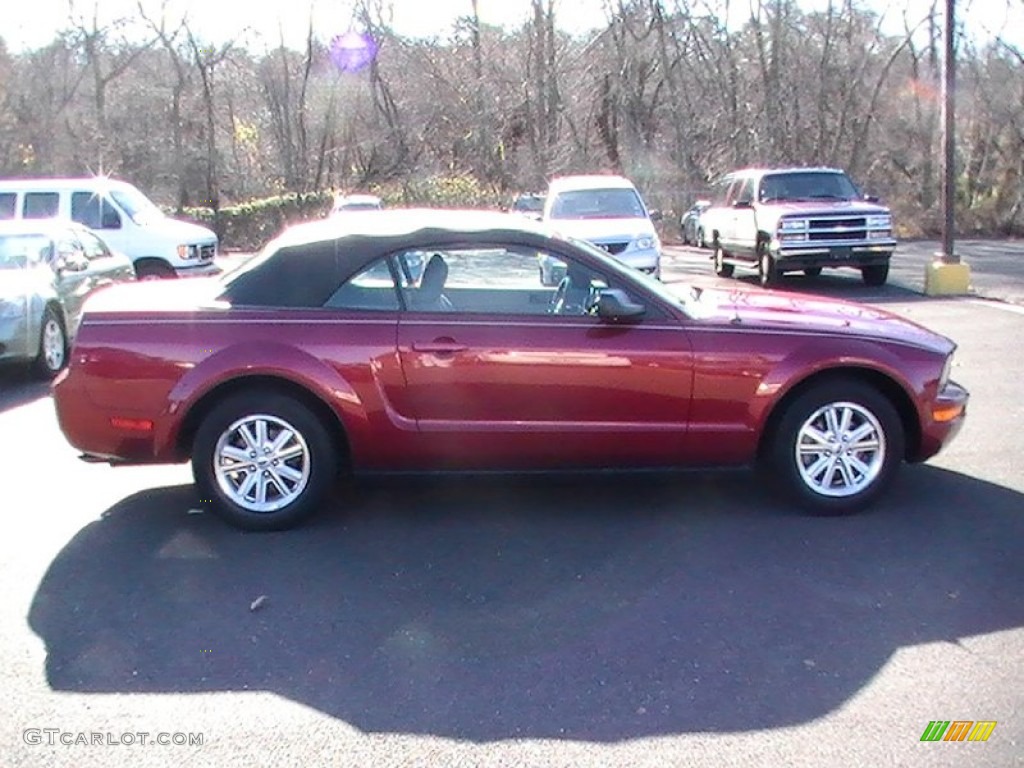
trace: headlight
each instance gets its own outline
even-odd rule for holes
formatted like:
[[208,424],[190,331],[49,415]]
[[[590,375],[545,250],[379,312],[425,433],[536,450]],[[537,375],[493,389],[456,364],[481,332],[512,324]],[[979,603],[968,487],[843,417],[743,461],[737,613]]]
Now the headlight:
[[194,259],[198,254],[199,250],[197,246],[183,245],[177,245],[177,251],[178,257],[185,260]]
[[655,247],[655,239],[651,237],[641,237],[635,240],[635,247],[638,249],[650,249]]
[[951,354],[946,358],[939,380],[938,387],[939,391],[943,390],[948,383],[950,379],[953,355]]
[[884,229],[889,230],[892,226],[892,219],[891,215],[867,216],[866,224],[869,229]]
[[779,231],[787,232],[792,231],[802,231],[808,229],[808,220],[804,219],[782,219],[779,224]]

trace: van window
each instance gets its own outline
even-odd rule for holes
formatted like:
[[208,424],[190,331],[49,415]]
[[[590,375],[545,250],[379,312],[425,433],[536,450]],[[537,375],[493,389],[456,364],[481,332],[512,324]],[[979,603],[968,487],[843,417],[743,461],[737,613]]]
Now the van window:
[[24,195],[23,208],[23,218],[30,219],[52,218],[57,216],[59,211],[59,192],[31,192]]
[[13,219],[15,215],[16,207],[16,193],[0,193],[0,220]]
[[71,199],[71,216],[72,220],[92,229],[111,228],[112,223],[116,220],[119,225],[119,216],[110,203],[106,199],[94,192],[73,192]]

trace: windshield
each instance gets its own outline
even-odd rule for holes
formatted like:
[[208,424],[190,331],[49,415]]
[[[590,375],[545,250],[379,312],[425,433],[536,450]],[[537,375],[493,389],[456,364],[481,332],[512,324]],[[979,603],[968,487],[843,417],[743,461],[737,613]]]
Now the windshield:
[[581,190],[563,192],[556,197],[551,207],[550,219],[646,218],[647,214],[636,190],[625,188]]
[[23,269],[32,263],[49,260],[51,247],[51,242],[49,238],[43,235],[28,234],[24,235],[12,235],[0,236],[0,270],[8,270]]
[[127,215],[137,224],[141,224],[146,221],[164,217],[163,212],[143,194],[134,188],[128,187],[111,190],[111,196]]
[[761,183],[760,202],[824,200],[852,200],[860,197],[858,190],[845,174],[830,172],[801,172],[799,173],[776,174],[765,176]]

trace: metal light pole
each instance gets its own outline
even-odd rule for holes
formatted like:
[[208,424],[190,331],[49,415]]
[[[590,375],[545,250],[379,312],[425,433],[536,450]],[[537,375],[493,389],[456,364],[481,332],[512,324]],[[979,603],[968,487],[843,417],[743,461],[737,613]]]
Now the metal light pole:
[[943,101],[943,190],[942,195],[943,217],[942,262],[948,264],[958,264],[960,260],[954,251],[955,211],[955,74],[955,54],[954,45],[955,23],[955,0],[945,0],[944,48],[942,97]]

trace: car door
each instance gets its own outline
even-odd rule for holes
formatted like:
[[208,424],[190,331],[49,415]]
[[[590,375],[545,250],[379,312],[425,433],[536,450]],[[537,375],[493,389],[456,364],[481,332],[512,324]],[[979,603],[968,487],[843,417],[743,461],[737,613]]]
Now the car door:
[[[567,277],[555,288],[542,285],[536,269],[537,249],[499,243],[477,243],[430,253],[420,285],[407,290],[398,331],[398,351],[406,382],[406,398],[423,438],[423,462],[432,467],[454,466],[487,469],[535,469],[669,465],[677,462],[684,446],[692,377],[688,337],[668,312],[649,299],[645,316],[633,322],[610,323],[587,312],[587,303],[603,286],[624,284],[590,265],[589,277],[571,289],[567,283],[587,265],[565,252],[545,253],[568,264]],[[445,273],[439,297],[435,297],[438,271]],[[558,300],[560,290],[564,299],[574,292],[573,303]],[[426,289],[429,295],[420,300],[414,292]]]
[[730,240],[730,250],[735,257],[751,261],[756,261],[757,239],[758,228],[754,206],[755,199],[756,181],[755,177],[746,177],[734,192],[732,222],[732,228]]
[[126,257],[112,252],[102,240],[90,231],[83,229],[78,229],[76,234],[88,263],[87,273],[90,279],[90,290],[94,291],[99,288],[119,282],[132,279],[134,272],[131,262]]
[[55,286],[64,309],[69,337],[74,335],[80,321],[83,303],[92,288],[94,277],[89,271],[89,264],[75,232],[70,229],[62,229],[55,233],[52,266],[54,272]]

